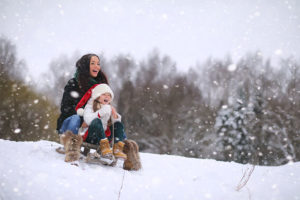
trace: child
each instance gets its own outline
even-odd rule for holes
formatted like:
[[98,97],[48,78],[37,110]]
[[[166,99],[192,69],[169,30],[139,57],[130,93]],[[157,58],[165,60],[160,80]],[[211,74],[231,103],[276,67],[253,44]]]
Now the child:
[[[113,159],[113,155],[118,158],[126,159],[126,154],[123,153],[124,142],[123,142],[126,138],[123,125],[121,122],[121,115],[117,113],[115,108],[110,105],[114,97],[114,95],[110,87],[106,84],[99,84],[92,87],[83,97],[79,103],[76,108],[78,114],[82,116],[83,115],[84,122],[89,126],[83,137],[83,140],[89,143],[96,144],[100,144],[101,157],[111,159]],[[110,148],[109,140],[111,140],[114,139],[113,152]],[[87,103],[83,111],[80,107],[84,105],[87,100]],[[112,138],[112,131],[114,131],[114,138]],[[111,130],[113,126],[114,130]]]

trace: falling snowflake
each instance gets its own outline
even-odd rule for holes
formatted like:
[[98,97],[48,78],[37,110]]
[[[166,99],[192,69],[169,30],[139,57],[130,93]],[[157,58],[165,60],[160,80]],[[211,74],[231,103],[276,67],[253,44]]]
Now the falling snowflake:
[[219,85],[217,81],[213,81],[213,82],[215,85]]
[[206,193],[205,196],[205,198],[210,199],[212,198],[212,195],[210,193]]
[[231,64],[227,67],[228,71],[235,71],[237,69],[237,65],[235,64]]
[[277,49],[274,53],[275,55],[279,56],[283,54],[283,51],[281,49]]
[[14,134],[15,133],[17,134],[21,132],[21,129],[18,128],[14,130]]
[[169,19],[168,18],[168,15],[166,14],[162,14],[162,18],[165,20]]
[[69,77],[70,76],[70,72],[65,72],[64,75],[64,77]]
[[78,98],[79,97],[79,93],[75,91],[71,91],[70,95],[74,98]]
[[25,81],[28,82],[26,83],[31,82],[31,78],[28,76],[26,76]]
[[228,107],[228,105],[222,105],[222,109],[227,109]]

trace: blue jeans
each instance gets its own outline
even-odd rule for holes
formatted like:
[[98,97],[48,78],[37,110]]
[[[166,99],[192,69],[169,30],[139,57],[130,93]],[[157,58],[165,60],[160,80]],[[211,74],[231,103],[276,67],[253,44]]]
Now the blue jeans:
[[59,130],[59,134],[61,134],[67,131],[68,130],[72,131],[74,134],[78,134],[78,130],[79,130],[81,124],[81,120],[79,115],[73,115],[69,117],[64,120],[62,125],[60,129]]

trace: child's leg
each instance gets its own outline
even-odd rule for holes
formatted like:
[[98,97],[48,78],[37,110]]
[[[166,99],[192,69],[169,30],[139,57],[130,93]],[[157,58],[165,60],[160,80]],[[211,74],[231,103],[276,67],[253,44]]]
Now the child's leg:
[[104,129],[103,128],[102,122],[99,118],[95,118],[91,123],[88,130],[88,135],[86,139],[86,142],[93,144],[99,145],[101,139],[105,139],[106,138]]
[[[113,128],[114,126],[114,140],[113,153],[116,158],[120,158],[125,159],[127,158],[126,154],[124,154],[123,150],[125,143],[122,141],[126,139],[126,135],[124,129],[124,125],[120,122],[115,122]],[[112,125],[111,127],[110,126],[112,132]]]
[[[117,142],[122,141],[126,139],[126,134],[124,130],[124,126],[123,123],[119,122],[115,122],[113,126],[110,126],[111,133],[112,132],[114,127],[114,143],[119,143]],[[109,139],[111,140],[112,134]]]
[[86,139],[86,142],[93,144],[101,145],[100,146],[101,156],[111,160],[113,159],[112,153],[108,139],[106,137],[105,132],[103,128],[102,122],[99,118],[95,118],[91,123],[88,130],[88,135]]

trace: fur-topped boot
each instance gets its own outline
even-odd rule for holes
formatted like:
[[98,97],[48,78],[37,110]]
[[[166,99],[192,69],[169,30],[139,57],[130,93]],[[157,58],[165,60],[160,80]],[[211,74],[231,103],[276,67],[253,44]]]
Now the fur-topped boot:
[[138,144],[133,140],[129,140],[129,139],[124,141],[125,145],[124,144],[124,149],[123,149],[125,154],[127,155],[127,159],[125,160],[123,165],[123,169],[128,170],[137,170],[141,169],[142,165],[141,164],[139,153],[139,149]]
[[65,162],[71,162],[79,160],[80,156],[80,148],[83,141],[82,136],[73,134],[71,131],[66,131],[60,138],[61,142],[64,146],[65,152]]
[[120,158],[125,160],[127,157],[125,153],[124,154],[123,150],[125,143],[121,141],[118,142],[113,145],[113,153],[115,157],[116,158]]
[[101,156],[102,158],[106,158],[111,160],[113,159],[112,150],[111,150],[109,142],[107,138],[103,139],[100,142],[100,150]]

